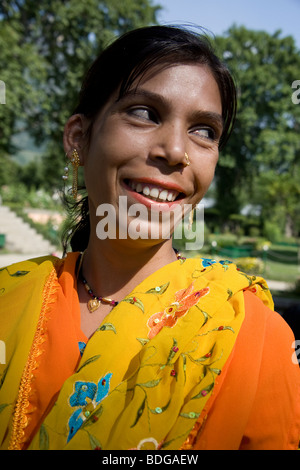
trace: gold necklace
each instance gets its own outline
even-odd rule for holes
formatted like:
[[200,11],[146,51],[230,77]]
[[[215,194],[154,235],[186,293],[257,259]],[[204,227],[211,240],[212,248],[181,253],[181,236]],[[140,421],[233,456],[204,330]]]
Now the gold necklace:
[[114,307],[119,303],[118,301],[108,298],[109,297],[98,296],[93,292],[91,288],[88,284],[86,280],[83,276],[81,270],[80,275],[80,279],[84,286],[87,292],[90,296],[92,298],[88,301],[87,305],[90,312],[91,313],[98,309],[101,303],[108,304]]
[[[90,313],[92,313],[98,309],[101,304],[102,303],[110,305],[114,308],[114,307],[118,305],[119,302],[113,299],[106,297],[101,296],[97,296],[93,291],[84,277],[82,273],[82,264],[84,255],[84,251],[81,256],[80,262],[78,268],[78,277],[83,284],[88,294],[90,295],[91,299],[87,302],[87,306]],[[184,260],[185,258],[181,256],[179,252],[175,249],[174,250],[176,254],[177,258],[177,259],[181,259]]]

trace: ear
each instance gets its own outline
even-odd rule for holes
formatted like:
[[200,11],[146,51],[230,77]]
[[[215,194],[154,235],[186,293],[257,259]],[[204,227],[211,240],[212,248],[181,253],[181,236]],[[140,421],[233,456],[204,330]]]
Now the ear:
[[85,133],[87,126],[87,121],[84,115],[79,114],[75,114],[70,117],[66,124],[64,129],[63,140],[64,149],[67,156],[70,158],[73,149],[77,150],[82,166],[84,162],[84,150],[86,146],[86,140]]

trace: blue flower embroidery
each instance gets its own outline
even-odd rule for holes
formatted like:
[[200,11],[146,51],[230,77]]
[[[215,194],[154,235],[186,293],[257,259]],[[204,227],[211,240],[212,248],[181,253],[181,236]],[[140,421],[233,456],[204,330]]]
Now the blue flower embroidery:
[[68,423],[69,427],[69,433],[67,443],[72,438],[91,414],[99,403],[108,395],[112,373],[108,373],[99,380],[98,384],[91,382],[85,382],[79,381],[75,383],[75,392],[70,396],[69,402],[72,407],[79,407],[71,416]]
[[78,344],[81,356],[82,356],[86,346],[86,343],[85,343],[81,341],[79,341]]
[[[202,263],[203,267],[207,267],[218,262],[214,260],[205,258],[201,258]],[[220,264],[225,265],[232,264],[232,262],[227,260],[221,260],[219,261],[218,261]]]
[[87,405],[87,398],[93,399],[97,390],[97,387],[95,383],[89,382],[76,382],[75,385],[75,393],[71,396],[69,401],[71,406],[73,407],[78,406],[83,406]]
[[223,265],[226,265],[233,264],[233,262],[228,260],[220,260],[219,263]]
[[201,258],[203,267],[207,267],[211,265],[216,263],[216,261],[214,260],[209,259],[205,258]]

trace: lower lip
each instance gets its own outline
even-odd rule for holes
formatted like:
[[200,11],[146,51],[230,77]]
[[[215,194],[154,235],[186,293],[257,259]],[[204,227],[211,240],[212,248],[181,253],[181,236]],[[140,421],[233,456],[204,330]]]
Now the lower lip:
[[171,202],[160,202],[152,200],[140,193],[138,193],[130,188],[129,186],[124,183],[123,184],[123,185],[128,193],[129,192],[132,197],[139,203],[144,205],[149,208],[156,211],[165,212],[169,211],[172,207],[180,205],[180,203],[175,201]]

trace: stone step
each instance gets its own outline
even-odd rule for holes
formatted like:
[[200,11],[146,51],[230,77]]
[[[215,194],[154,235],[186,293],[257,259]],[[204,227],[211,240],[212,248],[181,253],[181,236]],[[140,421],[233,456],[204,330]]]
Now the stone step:
[[24,222],[22,218],[18,216],[6,206],[0,205],[0,233],[5,234],[6,238],[6,243],[5,247],[10,251],[16,253],[34,253],[48,254],[53,252],[57,249],[32,227],[28,223]]

